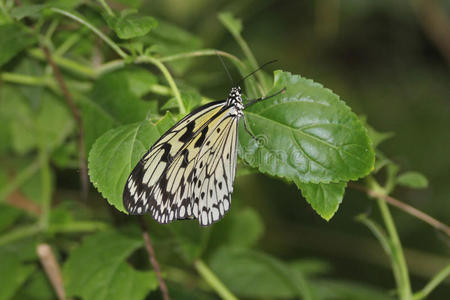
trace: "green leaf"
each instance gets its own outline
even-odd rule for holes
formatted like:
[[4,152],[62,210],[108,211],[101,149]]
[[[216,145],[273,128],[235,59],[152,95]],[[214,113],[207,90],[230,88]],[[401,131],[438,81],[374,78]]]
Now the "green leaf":
[[309,183],[305,183],[294,180],[297,186],[301,191],[303,196],[316,212],[323,218],[327,221],[331,219],[337,210],[343,198],[346,186],[346,182],[332,183],[327,184],[321,183],[317,184]]
[[388,139],[392,138],[395,134],[392,132],[380,132],[376,130],[371,126],[367,123],[367,120],[365,116],[360,116],[360,119],[364,125],[367,129],[367,133],[375,148],[381,143]]
[[311,283],[314,288],[315,292],[319,299],[335,299],[358,300],[362,299],[367,300],[386,300],[395,299],[390,296],[388,291],[383,291],[373,287],[365,285],[342,280],[316,280]]
[[11,298],[17,291],[34,270],[34,265],[26,265],[21,262],[20,258],[13,252],[2,250],[0,250],[0,255],[2,262],[0,265],[0,278],[3,278],[0,281],[0,300],[6,300]]
[[410,171],[411,172],[406,172],[399,175],[396,180],[398,184],[402,185],[407,187],[420,189],[423,188],[427,188],[428,186],[428,181],[426,177],[422,174],[418,172]]
[[55,298],[55,293],[51,285],[47,276],[43,270],[37,271],[34,272],[16,294],[14,300],[24,299],[37,300],[46,300]]
[[0,26],[0,34],[2,45],[0,48],[0,67],[6,63],[20,52],[26,48],[32,45],[37,42],[36,38],[28,31],[21,26],[17,24],[5,24]]
[[119,38],[124,39],[129,39],[144,36],[150,32],[154,28],[159,24],[153,17],[147,16],[141,16],[129,15],[125,15],[120,17],[115,17],[107,15],[104,16],[108,24],[116,33]]
[[153,124],[148,121],[126,125],[110,130],[97,139],[90,152],[88,162],[90,180],[108,202],[119,210],[125,212],[122,201],[123,190],[127,179],[130,173],[139,160],[155,141],[160,137],[162,133],[155,124]]
[[210,229],[201,228],[196,220],[187,220],[183,222],[175,222],[168,224],[168,227],[173,233],[177,242],[176,251],[180,253],[184,260],[189,264],[190,264],[196,259],[200,257],[205,249],[208,241]]
[[214,228],[214,233],[212,236],[220,245],[233,246],[243,248],[249,248],[253,246],[257,243],[264,233],[264,224],[259,214],[253,209],[248,207],[236,211],[232,211],[229,216],[217,224]]
[[232,292],[241,297],[270,298],[292,298],[301,294],[293,282],[289,267],[275,258],[259,252],[245,249],[236,249],[223,247],[214,254],[210,260],[210,266],[213,271],[220,279]]
[[[201,39],[189,32],[173,24],[161,21],[160,20],[158,26],[152,30],[150,34],[140,39],[147,45],[150,45],[149,51],[152,53],[158,54],[162,56],[168,56],[178,54],[178,53],[189,52],[201,49],[203,43]],[[188,69],[194,62],[194,60],[186,59],[187,60],[182,60],[170,62],[168,64],[175,73],[182,73]]]
[[[14,207],[0,203],[0,232],[6,229],[10,226],[22,215],[22,211]],[[0,184],[1,188],[2,184]]]
[[331,91],[312,81],[290,73],[276,70],[275,75],[274,86],[268,94],[273,94],[285,88],[285,92],[269,99],[258,103],[246,109],[245,114],[250,130],[257,136],[259,141],[255,141],[240,125],[239,132],[239,154],[250,166],[258,168],[261,172],[299,182],[310,183],[325,183],[355,180],[367,175],[374,168],[374,153],[367,132],[355,114]]
[[63,265],[63,273],[68,297],[79,296],[86,300],[93,299],[101,300],[104,299],[134,299],[138,300],[142,299],[151,291],[157,289],[157,280],[153,271],[138,271],[132,268],[126,261],[127,257],[138,248],[142,247],[143,241],[139,238],[135,238],[115,232],[103,232],[88,237],[84,239],[82,245],[70,253],[69,260]]
[[74,122],[72,116],[63,100],[48,92],[44,92],[38,108],[33,111],[29,103],[22,97],[13,96],[9,98],[2,94],[2,107],[0,114],[9,112],[11,136],[14,150],[20,154],[24,154],[32,150],[39,145],[51,150],[60,145],[74,129]]
[[[184,92],[180,94],[184,105],[187,111],[191,111],[192,110],[200,104],[202,100],[202,96],[197,93],[189,92]],[[161,110],[179,108],[178,103],[175,97],[171,97],[161,108]]]
[[140,97],[149,92],[151,88],[157,81],[156,77],[144,69],[135,67],[124,68],[104,75],[95,82],[91,95],[91,100],[83,98],[81,104],[86,143],[86,149],[89,150],[97,138],[110,129],[125,124],[141,121],[145,119],[153,103],[140,100]]
[[30,17],[37,18],[41,16],[41,11],[50,6],[47,4],[35,4],[33,5],[23,5],[15,7],[11,10],[11,16],[17,19],[18,20],[20,20],[26,17]]
[[233,14],[229,12],[223,12],[218,15],[219,19],[226,28],[234,35],[238,35],[241,33],[242,29],[242,23],[240,19],[238,19],[234,18]]

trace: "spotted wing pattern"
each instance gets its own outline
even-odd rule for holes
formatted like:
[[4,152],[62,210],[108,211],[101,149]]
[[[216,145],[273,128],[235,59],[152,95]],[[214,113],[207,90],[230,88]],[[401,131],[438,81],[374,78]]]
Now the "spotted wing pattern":
[[[128,179],[123,193],[124,205],[130,214],[142,214],[150,212],[155,220],[161,223],[167,223],[176,219],[199,218],[199,209],[203,209],[205,205],[214,204],[219,211],[219,220],[229,208],[232,182],[228,182],[230,178],[234,178],[237,135],[236,131],[238,118],[229,115],[234,108],[227,108],[225,101],[218,101],[201,107],[192,112],[167,131],[150,149],[139,162],[133,170]],[[227,176],[227,181],[220,177],[220,183],[229,185],[223,191],[217,192],[201,201],[201,191],[199,195],[194,188],[195,180],[202,181],[197,174],[209,175],[215,165],[220,175]],[[225,166],[216,162],[224,160],[216,154],[208,160],[200,159],[200,154],[206,153],[210,147],[223,151],[230,141],[234,145],[229,147],[235,151],[230,154],[230,159],[234,156],[234,165]],[[210,220],[218,220],[214,209],[207,207],[208,213],[212,214]],[[200,223],[205,226],[210,224],[204,217]],[[199,200],[196,207],[193,200],[198,195]],[[226,136],[224,132],[228,132],[232,136]],[[219,209],[222,202],[223,210]],[[208,164],[212,167],[204,168]],[[218,181],[219,175],[215,175]],[[221,197],[220,201],[216,197]],[[228,202],[224,203],[225,198]]]
[[234,116],[226,116],[223,121],[213,128],[211,128],[211,133],[206,140],[196,159],[194,170],[193,186],[191,185],[191,193],[193,201],[193,211],[194,217],[198,218],[200,225],[207,226],[221,219],[230,208],[231,204],[231,195],[233,191],[233,183],[235,175],[237,155],[237,131],[238,119]]

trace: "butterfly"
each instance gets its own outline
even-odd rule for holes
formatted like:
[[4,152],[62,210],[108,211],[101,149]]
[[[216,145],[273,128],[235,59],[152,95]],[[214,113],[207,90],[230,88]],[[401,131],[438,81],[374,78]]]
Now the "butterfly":
[[[241,118],[244,122],[245,129],[254,137],[248,129],[244,116],[244,109],[260,101],[276,95],[284,91],[280,91],[270,96],[252,100],[244,105],[242,98],[242,91],[239,85],[235,85],[231,90],[226,100],[212,102],[197,108],[183,118],[159,138],[136,165],[127,180],[123,193],[123,205],[130,215],[141,215],[149,212],[157,222],[164,224],[177,220],[186,219],[198,219],[201,226],[207,226],[222,219],[231,206],[231,197],[236,170],[238,134],[238,125]],[[246,78],[264,66],[265,64],[242,79]]]

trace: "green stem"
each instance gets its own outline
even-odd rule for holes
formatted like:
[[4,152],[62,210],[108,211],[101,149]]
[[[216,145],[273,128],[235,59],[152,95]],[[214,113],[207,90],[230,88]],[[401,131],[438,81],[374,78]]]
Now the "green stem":
[[6,82],[22,84],[27,85],[40,86],[55,85],[55,82],[50,78],[40,77],[14,73],[4,72],[5,73],[0,73],[0,80],[6,81]]
[[[248,60],[252,69],[255,70],[258,68],[258,64],[256,59],[247,43],[239,33],[233,30],[229,30],[244,53]],[[257,72],[255,75],[258,79],[262,87],[262,91],[264,95],[266,93],[270,83],[266,82],[262,72]]]
[[35,225],[25,226],[14,229],[10,231],[6,234],[0,236],[0,246],[2,246],[13,242],[22,239],[32,236],[38,233],[40,230],[39,226],[37,224],[33,224]]
[[38,170],[41,165],[41,161],[37,160],[31,164],[26,168],[20,172],[17,176],[2,189],[0,191],[0,202],[4,201],[8,195],[15,191],[18,188],[34,175]]
[[194,265],[197,270],[201,276],[217,293],[222,299],[232,300],[236,300],[237,298],[236,296],[232,294],[232,293],[216,276],[202,260],[199,259],[194,262]]
[[[74,72],[91,78],[95,77],[95,73],[93,69],[80,64],[71,60],[65,58],[58,55],[52,55],[53,60],[54,60],[57,65],[62,67],[63,68]],[[29,54],[33,57],[40,60],[45,61],[46,61],[45,55],[44,54],[42,50],[38,48],[36,48],[28,51]]]
[[129,56],[114,42],[102,32],[93,25],[91,24],[87,21],[82,18],[64,10],[56,8],[52,8],[53,11],[63,15],[67,16],[80,23],[84,25],[94,32],[96,34],[108,44],[119,56],[125,59],[125,58]]
[[99,1],[102,5],[105,10],[108,14],[109,16],[113,16],[114,18],[115,14],[114,13],[108,5],[105,0],[99,0]]
[[79,41],[83,35],[81,32],[76,32],[70,36],[52,53],[53,59],[55,55],[56,56],[60,56],[64,55],[67,51]]
[[54,19],[50,24],[46,32],[44,37],[46,41],[51,41],[51,38],[59,24],[59,20],[58,19]]
[[[90,232],[102,230],[107,229],[109,225],[105,223],[94,221],[84,221],[76,222],[77,221],[64,225],[50,225],[48,229],[48,233],[54,234],[63,233],[75,233]],[[40,223],[36,223],[32,225],[23,226],[12,230],[5,234],[0,237],[0,247],[7,244],[35,235],[42,231],[42,228],[40,227]]]
[[450,276],[450,264],[448,264],[448,265],[436,274],[426,285],[422,290],[414,294],[413,300],[420,300],[426,298],[443,280],[449,276]]
[[51,178],[48,154],[46,148],[45,150],[43,145],[39,152],[39,159],[41,163],[41,213],[39,222],[41,228],[45,231],[47,231],[49,224],[49,217],[51,202]]
[[186,113],[186,109],[182,100],[181,97],[180,93],[175,83],[173,78],[168,70],[163,63],[159,60],[149,56],[141,56],[136,59],[135,63],[151,63],[158,67],[163,74],[169,85],[174,95],[179,107],[179,110],[181,114],[185,114]]
[[[396,278],[397,282],[397,286],[399,294],[401,300],[408,300],[412,299],[412,295],[410,282],[408,270],[406,262],[401,244],[393,219],[386,202],[382,197],[377,197],[377,203],[389,236],[392,254],[392,258],[394,274]],[[380,195],[385,195],[385,190],[379,186],[373,178],[369,176],[368,181],[371,189],[375,191]],[[395,268],[397,268],[397,273],[395,269]]]
[[89,232],[103,230],[108,228],[110,226],[107,224],[102,222],[92,221],[80,221],[76,222],[72,222],[67,224],[54,225],[49,226],[49,232],[52,233],[68,233]]
[[208,56],[219,55],[225,57],[229,59],[239,67],[243,68],[245,67],[244,63],[235,56],[226,52],[218,50],[210,49],[204,49],[202,50],[194,51],[190,52],[175,54],[177,55],[166,56],[159,59],[161,62],[165,62],[182,59],[194,57]]

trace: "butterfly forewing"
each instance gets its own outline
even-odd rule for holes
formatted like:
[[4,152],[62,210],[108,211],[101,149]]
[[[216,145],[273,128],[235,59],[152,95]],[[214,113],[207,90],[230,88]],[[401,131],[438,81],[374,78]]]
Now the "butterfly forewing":
[[[150,211],[155,220],[161,223],[167,223],[176,219],[195,218],[200,218],[200,224],[207,225],[221,218],[229,208],[235,167],[237,134],[236,134],[238,118],[230,115],[234,108],[227,106],[225,101],[218,101],[199,108],[192,112],[181,120],[170,129],[155,143],[134,168],[127,181],[123,195],[125,207],[130,214],[143,214]],[[224,163],[222,157],[216,153],[226,152],[225,149],[231,149],[230,159],[232,163]],[[204,191],[210,191],[201,198],[202,193],[194,189],[194,185],[201,181],[205,182]],[[224,188],[218,191],[212,189],[214,184],[220,182]],[[208,212],[205,218],[198,212]],[[196,207],[192,200],[199,198]],[[217,154],[207,156],[211,151]],[[228,201],[224,204],[224,199]]]

